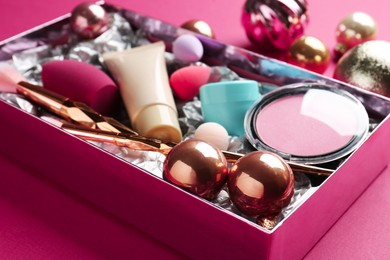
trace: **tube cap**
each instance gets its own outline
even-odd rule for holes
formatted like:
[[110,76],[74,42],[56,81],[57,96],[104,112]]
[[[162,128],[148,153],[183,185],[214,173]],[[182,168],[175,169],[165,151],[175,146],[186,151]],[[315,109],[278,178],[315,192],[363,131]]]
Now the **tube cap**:
[[179,124],[176,110],[170,107],[165,105],[158,104],[151,106],[147,107],[139,112],[138,116],[133,121],[132,125],[141,135],[166,141],[179,142],[182,140],[182,135]]

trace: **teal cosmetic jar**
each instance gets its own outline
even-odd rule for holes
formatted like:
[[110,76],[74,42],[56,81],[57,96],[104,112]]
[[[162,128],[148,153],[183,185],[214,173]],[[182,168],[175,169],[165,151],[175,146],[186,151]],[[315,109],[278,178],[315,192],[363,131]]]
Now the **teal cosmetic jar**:
[[240,136],[244,135],[244,120],[247,110],[251,107],[254,102],[260,98],[258,82],[251,80],[239,80],[235,81],[224,81],[205,84],[200,89],[200,98],[203,118],[205,122],[215,122],[221,124],[228,131],[229,135]]

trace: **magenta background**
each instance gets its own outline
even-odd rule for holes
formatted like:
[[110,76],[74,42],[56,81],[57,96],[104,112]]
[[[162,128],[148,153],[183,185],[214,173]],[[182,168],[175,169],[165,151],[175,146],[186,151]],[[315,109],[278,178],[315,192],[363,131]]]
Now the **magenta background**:
[[[177,252],[160,244],[138,230],[114,220],[108,215],[50,184],[29,174],[0,157],[0,258],[23,259],[49,258],[78,259],[116,258],[120,255],[136,259],[151,259],[158,251],[160,258],[173,258]],[[367,190],[340,219],[309,253],[305,259],[384,259],[390,257],[390,225],[387,220],[390,216],[390,170],[387,170],[373,182]],[[180,1],[176,0],[130,1],[116,0],[109,2],[161,19],[176,25],[193,18],[206,20],[215,30],[218,40],[244,47],[250,46],[239,23],[242,0],[212,0],[206,1],[194,0]],[[388,40],[390,36],[390,28],[388,24],[388,13],[390,2],[383,0],[342,0],[318,1],[309,0],[311,21],[307,33],[322,39],[331,48],[335,45],[334,32],[338,21],[352,11],[363,11],[373,16],[379,25],[379,39]],[[76,4],[83,1],[71,0],[45,1],[41,0],[33,1],[20,0],[16,1],[2,1],[0,11],[0,40],[4,39],[69,12]],[[332,74],[333,65],[327,72],[328,76]],[[148,250],[152,245],[156,251]],[[12,176],[6,173],[12,171]],[[4,121],[0,127],[4,127]]]

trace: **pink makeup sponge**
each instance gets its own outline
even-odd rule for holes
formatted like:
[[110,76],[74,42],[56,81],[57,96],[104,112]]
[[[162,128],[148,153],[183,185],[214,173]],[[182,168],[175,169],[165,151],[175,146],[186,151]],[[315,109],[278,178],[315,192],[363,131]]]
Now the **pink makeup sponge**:
[[227,130],[221,125],[217,123],[213,122],[206,122],[202,124],[195,130],[194,134],[194,138],[199,139],[203,141],[213,145],[222,150],[227,150],[229,145],[229,136]]
[[42,79],[43,87],[66,97],[74,101],[83,102],[102,115],[113,115],[118,111],[119,103],[119,92],[118,88],[111,78],[101,70],[90,64],[73,60],[62,60],[60,61],[53,61],[46,63],[42,66]]
[[188,66],[177,70],[171,75],[170,80],[170,84],[175,94],[179,99],[184,100],[190,100],[199,94],[199,88],[203,85],[207,83],[209,79],[211,71],[211,68],[207,66]]

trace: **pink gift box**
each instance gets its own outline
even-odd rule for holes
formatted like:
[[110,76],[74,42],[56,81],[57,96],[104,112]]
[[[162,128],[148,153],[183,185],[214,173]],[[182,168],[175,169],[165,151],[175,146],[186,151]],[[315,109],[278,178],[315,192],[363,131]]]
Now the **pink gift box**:
[[[183,255],[192,258],[216,258],[239,259],[246,257],[257,259],[297,259],[303,257],[369,185],[388,165],[390,153],[386,142],[390,137],[390,123],[388,118],[384,119],[370,136],[328,179],[305,195],[299,206],[272,231],[268,231],[249,221],[190,194],[115,156],[85,141],[75,137],[3,101],[0,101],[0,119],[8,124],[0,128],[1,135],[6,137],[1,143],[3,156],[13,163],[34,174],[41,176],[75,194],[81,200],[85,200],[122,221],[133,226]],[[389,111],[390,100],[385,98],[359,91],[348,85],[239,49],[234,49],[239,56],[229,57],[217,54],[216,50],[224,50],[225,44],[204,38],[203,43],[209,50],[207,60],[212,64],[227,64],[241,75],[263,80],[268,74],[273,74],[280,84],[298,82],[305,79],[320,80],[349,90],[367,97],[373,97]],[[262,70],[256,71],[249,67],[242,66],[242,57],[257,59]],[[148,28],[155,37],[169,41],[173,36],[156,29],[148,23]],[[46,24],[32,32],[41,32],[67,22],[67,17],[55,22]],[[156,20],[146,20],[131,11],[125,11],[129,20],[134,23]],[[28,33],[1,43],[2,46],[21,37],[29,37]],[[285,70],[293,71],[294,77],[286,76]],[[10,167],[6,174],[13,174],[14,169]],[[161,249],[155,246],[156,256]],[[20,145],[24,146],[22,155]]]

